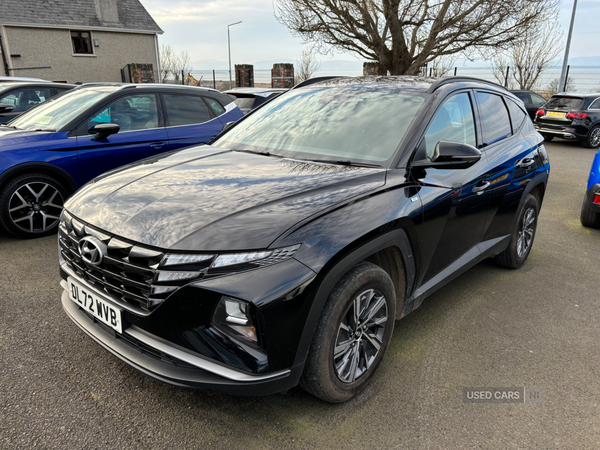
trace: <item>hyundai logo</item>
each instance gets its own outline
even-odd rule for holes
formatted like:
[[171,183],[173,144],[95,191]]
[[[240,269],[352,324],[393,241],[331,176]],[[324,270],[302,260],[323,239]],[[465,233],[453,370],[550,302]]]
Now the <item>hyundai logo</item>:
[[88,236],[81,239],[78,246],[79,252],[83,260],[88,263],[94,265],[98,265],[102,262],[104,255],[106,251],[106,245],[101,242],[98,238],[92,236]]

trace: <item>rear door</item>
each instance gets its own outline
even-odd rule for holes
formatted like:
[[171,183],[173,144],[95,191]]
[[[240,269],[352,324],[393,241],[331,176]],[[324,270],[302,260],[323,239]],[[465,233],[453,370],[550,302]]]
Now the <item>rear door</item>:
[[200,95],[178,94],[168,94],[161,94],[164,106],[166,127],[169,142],[167,150],[173,150],[184,147],[206,143],[211,140],[219,134],[223,126],[221,122],[205,100]]
[[[149,92],[144,94],[132,94],[123,96],[102,107],[88,118],[77,130],[77,141],[80,169],[83,183],[109,170],[165,151],[168,143],[168,138],[158,106],[158,96]],[[93,127],[100,123],[117,123],[120,127],[120,131],[103,139],[95,141]]]
[[[525,188],[535,175],[537,168],[541,167],[541,161],[536,146],[526,140],[522,132],[525,126],[533,127],[527,119],[527,113],[517,103],[506,97],[490,92],[478,91],[476,95],[485,144],[484,153],[490,165],[491,173],[489,178],[490,188],[490,205],[486,220],[483,242],[510,235],[511,223],[516,214]],[[498,133],[498,129],[506,130]]]

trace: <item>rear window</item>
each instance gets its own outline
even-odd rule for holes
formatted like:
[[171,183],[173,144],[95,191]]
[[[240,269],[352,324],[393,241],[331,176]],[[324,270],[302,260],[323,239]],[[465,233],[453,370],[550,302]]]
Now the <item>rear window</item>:
[[250,110],[254,107],[255,98],[253,97],[238,97],[234,102],[241,110],[246,112]]
[[583,98],[569,97],[553,96],[544,106],[545,109],[554,110],[574,110],[581,109],[584,103]]

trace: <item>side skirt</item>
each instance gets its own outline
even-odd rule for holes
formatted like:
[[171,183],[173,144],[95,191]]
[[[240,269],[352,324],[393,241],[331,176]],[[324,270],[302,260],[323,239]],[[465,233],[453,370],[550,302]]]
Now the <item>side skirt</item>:
[[510,235],[508,235],[481,242],[472,248],[439,273],[427,282],[414,291],[413,295],[405,302],[405,307],[401,317],[403,317],[418,308],[422,303],[424,299],[486,258],[495,256],[507,248],[510,240]]

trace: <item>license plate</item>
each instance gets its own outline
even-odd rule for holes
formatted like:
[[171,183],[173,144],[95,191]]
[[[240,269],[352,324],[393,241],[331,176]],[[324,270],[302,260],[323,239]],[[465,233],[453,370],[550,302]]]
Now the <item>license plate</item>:
[[551,111],[547,112],[547,117],[563,118],[565,117],[565,113],[553,112],[549,112]]
[[82,284],[69,277],[68,279],[69,295],[70,299],[94,317],[118,332],[122,334],[122,310],[114,306],[95,292]]

